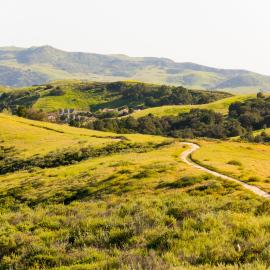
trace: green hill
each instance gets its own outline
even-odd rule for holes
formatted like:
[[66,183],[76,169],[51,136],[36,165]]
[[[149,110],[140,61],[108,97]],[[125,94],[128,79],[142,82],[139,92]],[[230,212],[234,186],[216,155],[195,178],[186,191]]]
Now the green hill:
[[123,55],[105,55],[89,53],[73,52],[67,52],[48,46],[41,47],[32,47],[27,49],[14,47],[8,48],[0,48],[0,84],[18,87],[44,83],[52,80],[71,79],[84,79],[98,81],[107,81],[134,80],[151,83],[181,85],[188,88],[199,89],[229,90],[234,92],[243,93],[257,92],[260,89],[270,91],[270,77],[243,70],[218,69],[191,63],[178,63],[166,58],[144,57],[130,57]]
[[20,105],[28,106],[47,111],[54,111],[61,108],[70,108],[82,110],[90,110],[95,111],[99,109],[110,108],[119,108],[125,106],[135,109],[138,108],[145,108],[159,106],[162,104],[198,104],[211,102],[220,99],[231,96],[230,94],[216,91],[207,91],[191,90],[181,87],[176,87],[161,85],[147,84],[135,82],[116,82],[112,83],[96,82],[72,81],[59,81],[54,83],[18,89],[4,93],[0,96],[0,108],[8,107],[12,107]]
[[188,112],[192,109],[198,108],[199,109],[210,109],[223,114],[227,114],[229,106],[233,103],[238,101],[241,102],[253,97],[255,97],[255,95],[239,95],[231,97],[230,97],[215,101],[207,104],[189,105],[172,105],[157,107],[150,108],[142,110],[137,111],[132,114],[133,117],[137,118],[145,116],[149,114],[152,114],[159,117],[166,116],[174,115],[178,115],[179,113],[183,113]]
[[[239,185],[205,174],[181,161],[179,157],[187,148],[177,141],[162,137],[136,134],[120,135],[41,122],[0,114],[0,221],[0,264],[2,269],[40,269],[63,270],[88,269],[176,269],[199,270],[266,269],[269,261],[269,202],[245,190]],[[208,164],[218,161],[211,153],[226,151],[226,158],[215,165],[220,167],[232,158],[228,150],[238,149],[233,153],[240,162],[248,159],[250,152],[254,155],[263,161],[268,167],[269,159],[265,159],[269,146],[262,146],[256,155],[255,145],[234,143],[234,149],[228,141],[225,146],[215,141],[211,142],[211,152],[207,151],[209,142],[200,140],[202,154],[206,150]],[[239,172],[231,165],[227,168],[241,173],[249,171],[250,167],[244,167]],[[237,155],[244,146],[243,156]]]

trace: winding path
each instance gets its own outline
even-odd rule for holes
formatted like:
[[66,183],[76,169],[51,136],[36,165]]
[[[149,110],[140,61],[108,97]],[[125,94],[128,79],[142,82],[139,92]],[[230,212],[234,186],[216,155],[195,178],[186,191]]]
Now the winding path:
[[191,161],[190,159],[190,155],[194,152],[200,148],[200,146],[196,144],[192,143],[184,142],[181,144],[188,145],[190,148],[185,151],[181,154],[181,157],[182,161],[191,166],[195,168],[199,169],[215,176],[218,177],[228,180],[233,181],[241,185],[245,188],[260,196],[265,198],[270,199],[270,194],[266,192],[255,186],[251,185],[248,184],[244,182],[217,172],[206,168]]

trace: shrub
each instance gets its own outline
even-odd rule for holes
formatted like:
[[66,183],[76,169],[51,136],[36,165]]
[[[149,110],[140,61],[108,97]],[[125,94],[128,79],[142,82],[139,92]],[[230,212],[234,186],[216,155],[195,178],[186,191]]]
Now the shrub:
[[63,90],[59,87],[57,87],[53,89],[48,93],[48,96],[63,96],[65,94],[64,90]]
[[229,160],[231,161],[227,162],[227,164],[232,165],[238,166],[242,166],[241,162],[240,162],[236,160]]
[[201,177],[197,176],[186,176],[182,177],[178,180],[174,182],[168,183],[163,183],[158,186],[159,188],[163,188],[165,187],[174,189],[177,188],[182,188],[191,186],[202,182],[203,180],[207,180],[208,178],[207,174],[206,176]]

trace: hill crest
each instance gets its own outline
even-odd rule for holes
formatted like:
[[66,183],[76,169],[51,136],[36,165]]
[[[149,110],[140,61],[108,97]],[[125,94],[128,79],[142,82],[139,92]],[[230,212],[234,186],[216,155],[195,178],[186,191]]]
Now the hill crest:
[[190,62],[179,63],[167,58],[149,57],[132,57],[120,54],[102,55],[104,54],[76,52],[67,52],[48,45],[43,46],[26,48],[8,47],[4,47],[0,48],[0,66],[2,71],[0,74],[0,85],[5,85],[15,87],[28,86],[32,84],[42,84],[52,80],[73,79],[82,79],[98,81],[109,81],[132,80],[162,84],[181,85],[188,88],[211,90],[229,90],[235,92],[256,92],[260,89],[266,91],[270,91],[270,76],[263,75],[250,71],[238,69],[223,69],[210,67]]

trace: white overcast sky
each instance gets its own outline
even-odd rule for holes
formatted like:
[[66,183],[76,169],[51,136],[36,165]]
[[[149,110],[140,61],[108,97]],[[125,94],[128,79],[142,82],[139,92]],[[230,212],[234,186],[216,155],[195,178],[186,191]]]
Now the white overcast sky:
[[43,45],[48,44],[63,50],[91,52],[108,54],[113,53],[119,53],[134,56],[148,56],[167,57],[180,62],[189,61],[211,66],[229,68],[243,68],[270,75],[270,0],[0,0],[0,46],[15,46],[26,47]]

